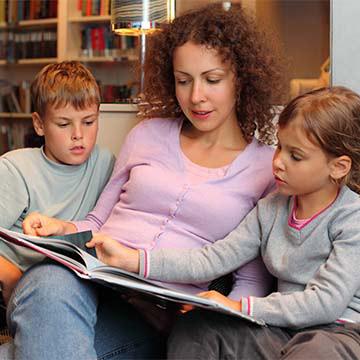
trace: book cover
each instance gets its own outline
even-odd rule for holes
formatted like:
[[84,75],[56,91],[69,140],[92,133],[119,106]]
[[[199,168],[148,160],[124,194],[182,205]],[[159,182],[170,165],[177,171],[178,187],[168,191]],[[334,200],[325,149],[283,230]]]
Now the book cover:
[[157,302],[159,306],[166,307],[168,303],[170,308],[174,303],[183,304],[188,304],[208,310],[220,312],[228,315],[235,316],[262,326],[266,325],[263,320],[256,319],[236,311],[212,300],[207,299],[187,293],[158,285],[138,275],[128,272],[116,267],[108,266],[100,261],[96,258],[94,249],[89,249],[84,245],[91,239],[92,235],[90,231],[68,235],[58,238],[45,238],[30,236],[8,230],[0,227],[0,240],[6,242],[24,247],[41,254],[67,267],[80,277],[103,285],[114,289],[125,294],[132,294],[136,293]]

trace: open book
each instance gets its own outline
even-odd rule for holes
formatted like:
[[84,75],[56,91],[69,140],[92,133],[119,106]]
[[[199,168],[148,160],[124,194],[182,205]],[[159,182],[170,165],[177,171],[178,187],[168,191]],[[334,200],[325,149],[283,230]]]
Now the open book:
[[30,236],[4,229],[0,227],[0,240],[27,248],[44,255],[49,258],[67,267],[73,271],[81,278],[90,280],[104,285],[110,287],[123,293],[131,293],[142,294],[154,301],[162,308],[166,308],[168,302],[174,303],[195,305],[194,306],[219,312],[230,315],[239,317],[260,325],[265,325],[264,321],[256,319],[236,311],[212,300],[207,299],[180,291],[157,285],[146,279],[135,274],[127,272],[119,268],[108,266],[97,259],[95,249],[88,249],[85,245],[92,237],[91,231],[82,232],[63,236],[58,238],[46,238]]

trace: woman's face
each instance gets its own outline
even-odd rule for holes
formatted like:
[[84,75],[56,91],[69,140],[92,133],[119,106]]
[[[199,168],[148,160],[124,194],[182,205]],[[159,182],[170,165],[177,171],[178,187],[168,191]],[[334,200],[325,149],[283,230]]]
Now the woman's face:
[[217,51],[192,42],[188,42],[174,50],[173,62],[176,96],[179,104],[183,112],[188,119],[197,130],[205,132],[212,132],[224,127],[237,125],[237,120],[235,107],[236,103],[235,92],[235,76],[231,66],[230,62],[223,62]]

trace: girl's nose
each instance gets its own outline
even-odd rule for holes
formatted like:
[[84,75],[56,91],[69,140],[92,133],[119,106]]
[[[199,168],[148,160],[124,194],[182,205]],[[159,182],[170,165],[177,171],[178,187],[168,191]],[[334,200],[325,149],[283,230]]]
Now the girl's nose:
[[284,164],[282,160],[281,153],[279,149],[277,149],[274,154],[272,164],[273,162],[273,168],[279,170],[284,170]]

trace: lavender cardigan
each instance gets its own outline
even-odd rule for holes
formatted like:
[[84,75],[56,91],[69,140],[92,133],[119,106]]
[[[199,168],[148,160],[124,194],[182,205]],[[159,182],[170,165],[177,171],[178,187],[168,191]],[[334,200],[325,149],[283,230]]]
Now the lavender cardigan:
[[[267,146],[259,144],[255,139],[244,149],[230,165],[224,177],[193,185],[188,180],[179,140],[182,119],[150,119],[140,123],[130,132],[119,154],[112,176],[100,197],[95,208],[83,221],[75,223],[79,231],[88,229],[108,234],[118,241],[128,246],[147,250],[169,248],[198,248],[223,238],[234,229],[259,200],[272,190],[274,186],[271,165],[273,149]],[[269,290],[270,278],[261,260],[257,259],[236,271],[234,288],[230,295],[233,299],[248,295],[264,296]],[[193,293],[206,290],[209,283],[201,284],[164,284],[168,286]]]

